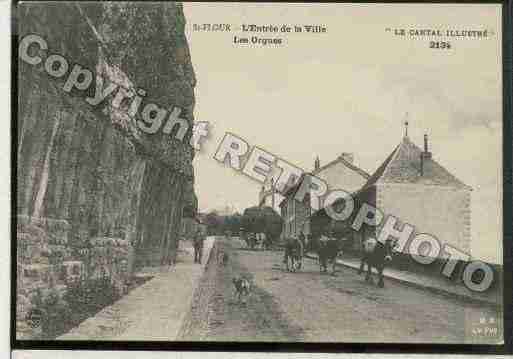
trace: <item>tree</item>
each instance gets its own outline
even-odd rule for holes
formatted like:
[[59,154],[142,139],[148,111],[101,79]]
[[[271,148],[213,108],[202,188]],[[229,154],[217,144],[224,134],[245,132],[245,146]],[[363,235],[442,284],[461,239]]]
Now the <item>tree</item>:
[[207,214],[204,219],[205,223],[204,223],[207,227],[207,231],[208,235],[218,235],[222,234],[223,226],[224,219],[214,210]]
[[244,232],[249,233],[253,233],[262,232],[264,223],[263,224],[262,218],[261,211],[259,207],[251,207],[245,209],[243,213],[241,220],[241,226]]
[[239,213],[235,213],[235,214],[222,217],[224,218],[223,229],[224,232],[237,233],[239,232],[241,225],[241,221],[242,217]]
[[260,207],[258,206],[248,208],[245,210],[241,219],[241,226],[245,232],[252,233],[258,233],[263,232],[270,243],[272,243],[281,234],[283,221],[280,215],[271,207],[265,206]]

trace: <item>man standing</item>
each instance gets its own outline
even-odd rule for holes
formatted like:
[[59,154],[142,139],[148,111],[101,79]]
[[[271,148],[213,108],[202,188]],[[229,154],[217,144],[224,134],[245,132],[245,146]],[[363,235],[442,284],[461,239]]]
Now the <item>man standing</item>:
[[328,255],[327,251],[328,247],[328,242],[330,241],[330,237],[328,236],[328,232],[326,231],[321,235],[319,239],[318,258],[319,263],[322,271],[327,272],[328,264]]
[[306,246],[306,239],[305,235],[302,230],[299,235],[299,239],[302,243],[304,249]]
[[205,237],[202,229],[200,225],[200,223],[198,223],[198,227],[195,234],[193,239],[194,255],[194,263],[198,263],[201,264],[202,255],[203,249],[203,243],[205,239]]
[[315,251],[317,247],[316,248],[315,242],[311,233],[308,233],[306,236],[306,242],[305,251]]

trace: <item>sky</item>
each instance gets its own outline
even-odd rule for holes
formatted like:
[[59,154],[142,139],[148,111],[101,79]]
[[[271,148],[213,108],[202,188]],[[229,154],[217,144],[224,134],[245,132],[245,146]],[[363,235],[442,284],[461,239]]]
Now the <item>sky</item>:
[[[185,3],[186,31],[197,81],[195,115],[196,121],[209,121],[211,129],[194,161],[197,194],[201,211],[224,208],[227,204],[240,211],[257,203],[261,184],[214,160],[213,156],[225,133],[229,131],[277,156],[306,170],[311,171],[316,155],[324,165],[344,152],[354,152],[356,165],[372,174],[402,139],[405,119],[409,120],[409,138],[421,147],[424,133],[428,133],[432,157],[472,189],[472,248],[480,258],[496,262],[501,260],[502,216],[502,68],[500,6],[492,4],[437,5],[423,4],[281,4]],[[324,25],[328,32],[321,34],[292,33],[287,35],[268,33],[260,37],[283,37],[283,46],[234,45],[233,35],[242,36],[240,24],[273,25]],[[451,50],[429,49],[429,38],[395,37],[384,28],[474,30],[492,30],[495,34],[483,39],[450,38]],[[192,32],[193,24],[231,23],[232,32]]]

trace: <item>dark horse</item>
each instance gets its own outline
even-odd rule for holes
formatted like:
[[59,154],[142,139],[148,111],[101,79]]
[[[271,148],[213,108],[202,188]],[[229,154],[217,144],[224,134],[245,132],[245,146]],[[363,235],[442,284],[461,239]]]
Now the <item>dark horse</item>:
[[377,270],[379,279],[378,283],[378,287],[383,288],[384,286],[383,273],[386,263],[392,260],[393,250],[396,244],[391,239],[387,239],[384,244],[373,238],[369,238],[364,243],[363,255],[358,273],[361,274],[364,269],[364,265],[367,264],[367,273],[365,279],[367,281],[373,282],[372,277],[372,270],[373,266]]
[[328,272],[328,266],[331,262],[332,266],[332,273],[335,273],[336,267],[336,259],[342,248],[342,241],[337,239],[331,239],[327,241],[319,241],[318,254],[320,269],[321,272]]
[[338,255],[342,249],[342,241],[338,239],[320,240],[319,238],[315,238],[310,240],[308,244],[309,250],[315,252],[318,256],[318,262],[320,266],[320,272],[328,272],[328,266],[331,262],[332,266],[332,273],[335,273],[336,265],[336,259]]
[[[301,241],[297,238],[288,238],[285,243],[284,260],[283,260],[286,265],[287,271],[295,271],[301,268],[302,264],[303,250],[303,245]],[[291,267],[289,267],[289,258],[291,262]]]

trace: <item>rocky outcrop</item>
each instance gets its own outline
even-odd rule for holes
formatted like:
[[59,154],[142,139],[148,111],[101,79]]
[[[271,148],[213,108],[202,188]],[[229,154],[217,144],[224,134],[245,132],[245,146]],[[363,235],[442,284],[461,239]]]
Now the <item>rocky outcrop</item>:
[[[171,264],[175,258],[184,206],[194,207],[192,158],[194,153],[187,140],[191,135],[192,124],[183,141],[164,133],[147,134],[134,125],[138,114],[132,118],[123,117],[112,106],[112,97],[97,107],[84,102],[85,95],[94,96],[94,84],[82,94],[78,91],[65,92],[62,87],[67,76],[57,79],[45,73],[43,64],[36,66],[19,61],[19,94],[17,132],[18,159],[17,176],[17,212],[36,224],[63,220],[69,227],[65,235],[70,246],[79,246],[91,238],[108,237],[129,240],[136,248],[136,266]],[[115,76],[147,94],[143,101],[155,103],[169,110],[175,106],[182,108],[181,117],[193,124],[194,91],[195,79],[184,31],[185,21],[181,5],[174,3],[112,3],[108,2],[72,3],[22,3],[18,5],[18,25],[20,40],[27,34],[37,34],[48,42],[47,54],[59,53],[71,64],[77,63],[109,79]]]

